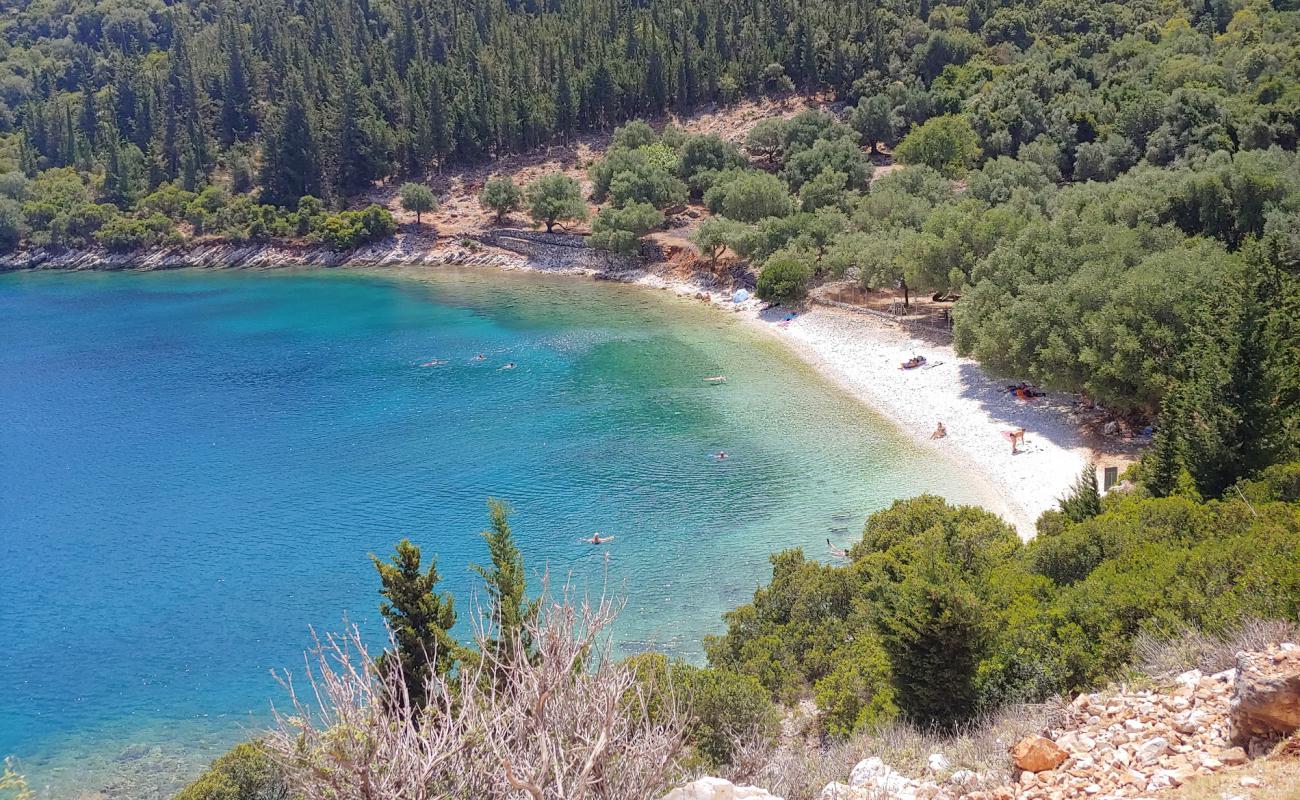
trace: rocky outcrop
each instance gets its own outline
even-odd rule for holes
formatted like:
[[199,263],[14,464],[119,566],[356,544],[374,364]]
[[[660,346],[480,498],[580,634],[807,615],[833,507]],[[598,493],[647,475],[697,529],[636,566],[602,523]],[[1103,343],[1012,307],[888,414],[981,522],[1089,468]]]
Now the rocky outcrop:
[[1235,683],[1230,708],[1232,742],[1255,754],[1262,754],[1283,738],[1300,729],[1300,648],[1293,644],[1285,644],[1260,652],[1242,652],[1237,654]]
[[711,777],[703,777],[689,784],[675,789],[664,796],[663,800],[782,800],[762,789],[750,786],[738,786],[721,778]]
[[375,244],[342,253],[319,245],[284,243],[245,243],[209,242],[120,253],[97,248],[74,250],[39,248],[12,253],[0,258],[0,271],[35,270],[108,271],[127,270],[148,271],[191,267],[215,269],[267,269],[285,267],[381,266],[418,263],[465,264],[520,268],[533,266],[526,256],[507,251],[486,248],[473,241],[453,242],[417,236],[400,235]]
[[[860,761],[845,782],[827,784],[820,800],[1070,800],[1074,798],[1139,798],[1244,764],[1300,727],[1300,647],[1281,645],[1264,651],[1238,654],[1237,668],[1208,676],[1195,669],[1178,676],[1170,689],[1123,689],[1077,696],[1048,731],[1024,738],[1009,751],[1019,776],[1013,784],[988,789],[984,777],[966,770],[949,771],[952,765],[940,753],[929,756],[924,778],[905,776],[877,757]],[[1240,785],[1247,786],[1258,778],[1244,776]],[[1300,753],[1300,738],[1290,742]]]

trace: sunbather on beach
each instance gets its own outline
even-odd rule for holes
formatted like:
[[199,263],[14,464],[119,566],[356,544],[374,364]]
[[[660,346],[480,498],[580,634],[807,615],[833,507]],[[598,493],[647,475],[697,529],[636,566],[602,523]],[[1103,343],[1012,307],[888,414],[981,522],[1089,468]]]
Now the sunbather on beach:
[[936,429],[932,433],[930,439],[935,440],[946,437],[947,433],[946,428],[943,422],[940,420],[937,424]]

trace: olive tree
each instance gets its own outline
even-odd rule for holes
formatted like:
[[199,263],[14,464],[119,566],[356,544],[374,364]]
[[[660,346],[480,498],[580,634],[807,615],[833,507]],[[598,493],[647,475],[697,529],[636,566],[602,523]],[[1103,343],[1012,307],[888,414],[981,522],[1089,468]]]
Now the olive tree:
[[492,211],[495,215],[495,221],[499,224],[504,221],[506,215],[521,208],[523,201],[523,193],[510,176],[498,176],[487,180],[478,197],[480,205],[484,208]]
[[565,175],[557,173],[542,177],[529,184],[525,190],[525,199],[530,216],[536,222],[545,225],[548,233],[553,231],[554,224],[563,221],[582,221],[587,218],[588,212],[577,181]]
[[406,211],[415,213],[417,217],[417,224],[421,223],[422,214],[434,210],[437,206],[436,198],[431,189],[423,184],[409,182],[402,185],[399,191],[401,205]]

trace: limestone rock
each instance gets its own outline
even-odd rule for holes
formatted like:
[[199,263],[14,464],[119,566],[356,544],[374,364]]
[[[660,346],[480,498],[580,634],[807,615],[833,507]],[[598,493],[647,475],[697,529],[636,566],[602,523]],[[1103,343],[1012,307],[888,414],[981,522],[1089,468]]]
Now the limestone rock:
[[944,772],[949,769],[951,765],[949,760],[941,753],[931,753],[927,760],[927,767],[930,772],[936,774]]
[[831,782],[824,787],[820,795],[820,800],[874,800],[876,795],[873,790],[853,787],[843,783]]
[[1036,773],[1054,769],[1068,758],[1068,753],[1061,747],[1051,740],[1040,736],[1028,736],[1012,747],[1011,755],[1016,766],[1023,770]]
[[872,757],[859,762],[851,771],[849,785],[856,788],[868,788],[895,795],[902,795],[916,789],[916,783],[894,770],[877,757]]
[[703,777],[689,784],[672,790],[661,800],[782,800],[761,788],[750,786],[737,786],[726,780],[714,777]]
[[1162,737],[1156,737],[1139,744],[1135,752],[1135,756],[1138,762],[1145,765],[1153,764],[1162,756],[1168,753],[1170,746],[1168,741]]
[[1242,652],[1237,654],[1237,674],[1230,705],[1231,739],[1233,743],[1258,752],[1300,728],[1300,647],[1284,645],[1261,652]]

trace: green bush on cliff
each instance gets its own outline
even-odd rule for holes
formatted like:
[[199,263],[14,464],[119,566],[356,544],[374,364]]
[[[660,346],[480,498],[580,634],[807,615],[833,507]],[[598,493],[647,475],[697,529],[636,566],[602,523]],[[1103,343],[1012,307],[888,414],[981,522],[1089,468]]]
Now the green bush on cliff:
[[175,796],[174,800],[287,800],[290,796],[290,791],[278,766],[273,762],[260,742],[255,741],[237,745],[229,751],[213,761],[209,769]]
[[755,678],[726,670],[695,666],[655,653],[647,653],[627,659],[634,668],[642,689],[651,699],[651,714],[661,715],[668,703],[687,709],[690,716],[687,729],[690,742],[706,768],[714,768],[731,763],[737,747],[747,742],[773,740],[779,728],[779,712],[764,689]]
[[383,239],[393,235],[396,231],[396,224],[390,212],[385,208],[373,204],[360,211],[345,211],[326,216],[319,226],[315,234],[319,240],[333,249],[341,251],[354,249]]
[[836,736],[869,726],[899,711],[921,722],[952,724],[1007,703],[1033,701],[1087,687],[1120,675],[1131,661],[1133,641],[1141,634],[1171,635],[1188,628],[1217,632],[1246,616],[1295,619],[1300,603],[1300,504],[1296,499],[1300,464],[1273,466],[1220,499],[1154,498],[1142,492],[1104,497],[1099,514],[1074,522],[1060,513],[1027,545],[994,514],[925,496],[899,502],[872,516],[844,566],[810,562],[797,550],[774,555],[772,583],[756,591],[753,601],[725,615],[728,631],[705,644],[711,666],[753,676],[774,698],[788,702],[809,692],[817,699],[825,729]]

